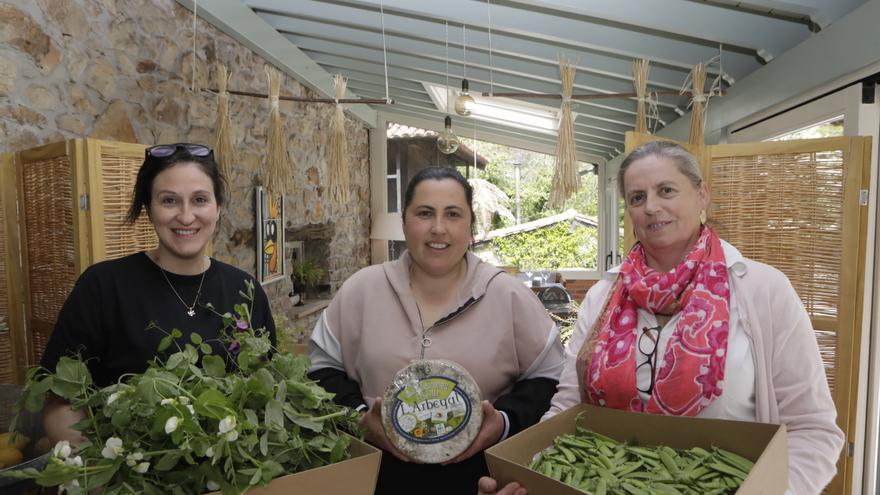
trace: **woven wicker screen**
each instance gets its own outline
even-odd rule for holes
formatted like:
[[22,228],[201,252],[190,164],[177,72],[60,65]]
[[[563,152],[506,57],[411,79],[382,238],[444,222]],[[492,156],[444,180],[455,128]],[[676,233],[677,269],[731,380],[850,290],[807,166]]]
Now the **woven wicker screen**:
[[[9,296],[6,283],[8,276],[6,262],[7,251],[6,226],[6,214],[4,201],[0,200],[0,315],[6,323],[7,327],[7,331],[0,331],[0,356],[12,356],[12,339],[9,328],[10,326]],[[14,363],[12,359],[5,359],[0,362],[0,383],[14,383]]]
[[[825,151],[716,158],[712,159],[712,205],[711,218],[721,237],[736,246],[746,257],[772,265],[782,271],[789,278],[812,319],[837,319],[841,282],[840,256],[844,207],[844,162],[843,151]],[[837,341],[835,332],[816,330],[827,377],[833,392]]]
[[22,163],[25,239],[28,261],[27,271],[29,276],[32,320],[29,345],[34,363],[38,362],[47,342],[57,316],[76,279],[75,264],[72,175],[70,159],[67,155],[39,160],[32,160]]
[[131,200],[131,196],[138,170],[144,160],[140,157],[134,157],[129,154],[120,153],[111,146],[102,146],[100,151],[103,198],[103,218],[105,259],[115,259],[136,252],[154,248],[158,243],[155,231],[146,215],[142,215],[133,228],[124,222]]

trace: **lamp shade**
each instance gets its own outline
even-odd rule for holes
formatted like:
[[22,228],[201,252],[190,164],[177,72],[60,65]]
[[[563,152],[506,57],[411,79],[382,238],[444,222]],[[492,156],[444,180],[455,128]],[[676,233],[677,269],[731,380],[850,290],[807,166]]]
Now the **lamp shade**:
[[372,239],[388,240],[401,241],[405,240],[403,230],[402,218],[400,213],[380,213],[373,216],[372,220],[371,235]]

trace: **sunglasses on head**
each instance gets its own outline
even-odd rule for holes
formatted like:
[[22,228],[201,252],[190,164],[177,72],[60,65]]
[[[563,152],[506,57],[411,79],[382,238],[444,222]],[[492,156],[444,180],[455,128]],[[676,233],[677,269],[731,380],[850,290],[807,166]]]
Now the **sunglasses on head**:
[[145,153],[146,157],[165,158],[173,155],[180,150],[184,150],[192,156],[199,157],[206,157],[212,154],[213,150],[209,147],[205,145],[193,143],[176,143],[172,144],[166,144],[158,145],[146,148]]

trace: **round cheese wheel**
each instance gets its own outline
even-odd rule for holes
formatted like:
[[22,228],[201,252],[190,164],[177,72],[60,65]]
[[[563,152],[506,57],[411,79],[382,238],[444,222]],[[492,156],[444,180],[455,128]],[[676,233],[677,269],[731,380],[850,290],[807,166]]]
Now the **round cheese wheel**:
[[415,461],[425,463],[442,463],[450,460],[467,449],[475,438],[482,424],[481,395],[475,381],[461,365],[447,360],[420,360],[414,362],[397,373],[385,393],[382,406],[382,418],[386,434],[393,445]]

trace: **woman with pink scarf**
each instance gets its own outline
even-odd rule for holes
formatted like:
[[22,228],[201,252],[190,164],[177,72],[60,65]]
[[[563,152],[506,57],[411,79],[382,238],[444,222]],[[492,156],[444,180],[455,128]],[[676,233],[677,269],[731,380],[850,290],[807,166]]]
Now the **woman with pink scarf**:
[[[623,160],[617,182],[638,241],[624,261],[593,286],[582,303],[574,335],[566,352],[566,364],[546,419],[581,402],[636,412],[786,424],[789,437],[789,493],[801,495],[819,494],[833,477],[845,436],[835,423],[836,414],[809,317],[787,278],[775,268],[746,258],[705,223],[705,212],[709,205],[709,193],[694,156],[677,144],[655,140],[638,147]],[[513,482],[496,493],[497,482],[485,477],[479,483],[480,495],[525,495],[525,490]]]

